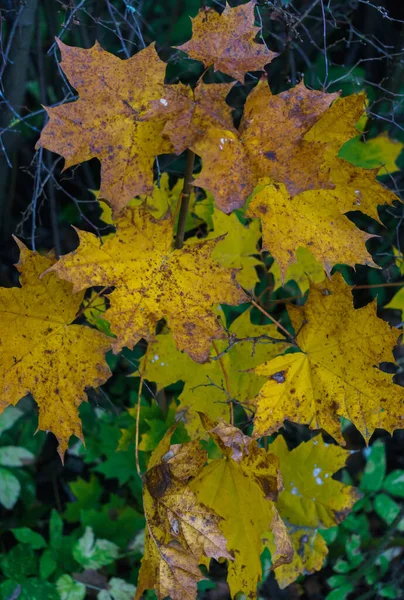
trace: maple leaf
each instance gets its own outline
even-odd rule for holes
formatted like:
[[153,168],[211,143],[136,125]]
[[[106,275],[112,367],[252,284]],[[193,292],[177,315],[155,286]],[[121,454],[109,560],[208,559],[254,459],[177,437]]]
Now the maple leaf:
[[329,180],[327,168],[322,168],[326,144],[320,141],[305,141],[305,135],[328,108],[337,95],[310,90],[300,83],[291,89],[273,96],[266,82],[262,80],[248,96],[238,134],[226,129],[210,128],[202,139],[192,146],[192,150],[202,157],[203,169],[193,184],[206,189],[214,196],[218,207],[226,213],[242,206],[261,177],[270,177],[276,181],[283,182],[292,196],[307,189],[334,187]]
[[212,253],[212,258],[218,262],[222,267],[239,269],[235,278],[245,290],[253,290],[259,278],[255,267],[263,263],[252,255],[259,254],[258,243],[261,238],[260,226],[258,221],[254,221],[244,226],[238,217],[235,213],[227,215],[215,208],[211,217],[213,231],[209,233],[206,239],[213,239],[224,235],[224,240],[219,241]]
[[[159,390],[181,380],[185,383],[184,388],[179,397],[180,403],[178,410],[183,412],[188,433],[201,435],[201,424],[197,412],[203,412],[214,420],[230,418],[230,401],[244,403],[258,392],[265,380],[249,370],[261,363],[268,355],[275,356],[282,352],[289,346],[279,334],[274,325],[253,325],[250,320],[250,311],[247,310],[232,323],[229,329],[229,340],[217,341],[212,349],[210,362],[201,365],[193,361],[185,354],[177,349],[172,334],[168,332],[156,336],[156,341],[152,342],[146,355],[141,359],[140,368],[145,378],[156,383]],[[230,343],[234,345],[218,360],[214,358],[227,349]],[[269,339],[263,339],[254,344],[254,337],[267,336]],[[235,339],[240,340],[248,339],[234,343]]]
[[311,143],[326,143],[323,159],[322,170],[329,169],[329,179],[335,186],[338,193],[337,198],[339,209],[343,212],[360,210],[376,220],[379,220],[377,206],[383,204],[390,204],[399,198],[390,190],[381,185],[376,178],[379,168],[360,168],[351,164],[345,160],[344,148],[349,147],[350,140],[357,137],[357,131],[361,129],[359,118],[366,103],[366,95],[360,94],[337,99],[308,132],[304,136],[305,141]]
[[[201,415],[202,423],[223,454],[223,458],[211,461],[191,483],[191,487],[195,492],[199,500],[208,506],[214,506],[215,511],[224,519],[219,525],[227,540],[227,546],[234,554],[235,560],[228,565],[228,582],[232,598],[240,591],[250,598],[255,598],[257,585],[262,578],[261,554],[269,538],[277,549],[273,554],[273,563],[274,567],[292,560],[293,550],[286,528],[277,511],[274,502],[281,488],[281,481],[279,477],[279,464],[276,457],[258,446],[257,442],[242,433],[239,429],[225,423],[214,423],[205,415]],[[263,542],[264,533],[267,539]]]
[[254,196],[247,209],[246,217],[261,217],[263,236],[263,249],[269,250],[280,267],[282,276],[284,276],[289,266],[296,261],[295,253],[298,248],[308,247],[313,255],[323,266],[326,272],[330,274],[332,267],[339,262],[353,266],[359,262],[374,265],[371,255],[366,251],[365,242],[373,236],[359,230],[338,208],[338,191],[320,189],[303,192],[291,198],[284,185],[270,185],[261,190]]
[[[184,180],[178,179],[174,186],[170,187],[169,177],[168,173],[162,173],[159,182],[154,183],[153,191],[151,195],[141,195],[130,200],[127,206],[138,207],[143,203],[152,216],[156,219],[162,219],[170,210],[174,221],[174,234],[177,230],[177,222],[175,218],[179,211]],[[197,227],[203,222],[207,223],[210,228],[211,225],[213,210],[213,199],[210,195],[202,199],[198,199],[194,189],[190,194],[190,198],[189,209],[186,216],[185,231],[187,232]],[[101,214],[101,219],[108,224],[114,224],[112,211],[109,205],[100,200]],[[98,200],[99,192],[93,192]]]
[[200,80],[194,88],[180,84],[165,86],[165,98],[151,102],[151,107],[147,113],[148,117],[157,117],[165,119],[166,123],[162,133],[169,138],[177,154],[181,153],[202,138],[210,128],[221,128],[236,132],[233,122],[232,108],[224,101],[235,83],[206,84]]
[[198,501],[196,495],[189,486],[190,480],[200,472],[207,459],[206,451],[201,449],[198,440],[169,446],[174,427],[171,427],[157,447],[150,459],[149,468],[144,477],[143,497],[146,520],[145,551],[140,571],[135,599],[140,598],[145,589],[154,588],[159,599],[169,596],[174,600],[192,599],[196,598],[196,583],[204,578],[197,564],[204,557],[233,559],[226,549],[226,540],[219,528],[221,518],[214,511]]
[[332,527],[340,523],[347,515],[359,496],[355,488],[342,484],[331,476],[344,466],[349,452],[335,445],[325,444],[320,434],[290,451],[284,439],[280,434],[268,449],[279,458],[279,465],[284,487],[279,495],[276,506],[282,519],[287,525],[295,550],[292,563],[280,565],[275,571],[275,576],[282,589],[294,581],[300,574],[309,573],[321,569],[328,550],[324,539],[318,530]]
[[232,8],[227,4],[221,16],[215,10],[203,8],[192,21],[192,39],[177,48],[188,53],[190,57],[203,62],[206,68],[211,66],[236,79],[243,84],[246,72],[263,70],[265,65],[271,62],[278,54],[271,51],[263,44],[256,44],[255,38],[261,28],[254,26],[254,14],[255,0],[252,0],[246,4]]
[[366,141],[362,141],[362,136],[357,136],[345,144],[341,149],[338,156],[356,166],[369,169],[374,169],[378,168],[378,176],[395,173],[400,170],[396,162],[404,146],[400,141],[389,138],[388,134],[385,132]]
[[62,460],[71,434],[83,439],[78,407],[86,399],[85,388],[99,386],[107,380],[111,374],[104,357],[110,346],[108,338],[99,332],[86,326],[70,324],[75,320],[84,293],[72,294],[72,285],[60,280],[53,272],[40,279],[40,275],[54,263],[54,259],[30,251],[20,242],[16,240],[20,250],[20,260],[17,266],[20,273],[20,287],[0,288],[0,376],[1,380],[0,397],[0,410],[11,404],[15,404],[30,392],[39,406],[39,430],[53,431],[59,442],[58,450]]
[[276,290],[284,285],[284,282],[295,281],[299,287],[303,296],[309,289],[310,285],[310,281],[315,284],[323,282],[325,278],[325,273],[321,264],[317,261],[309,250],[305,248],[299,247],[296,250],[296,262],[292,263],[287,269],[283,278],[280,267],[278,263],[274,261],[268,272],[274,276],[274,290]]
[[62,155],[65,159],[65,169],[79,163],[95,157],[101,161],[101,184],[100,195],[110,203],[116,214],[137,194],[151,193],[153,189],[153,162],[159,154],[172,152],[172,147],[167,138],[161,135],[165,124],[163,118],[147,118],[147,110],[151,101],[164,98],[165,89],[164,82],[166,64],[159,58],[152,44],[129,59],[123,60],[107,52],[97,43],[90,49],[70,47],[58,40],[62,56],[61,68],[80,96],[77,101],[46,109],[50,119],[45,127],[37,144]]
[[154,337],[156,323],[164,317],[172,331],[177,347],[184,350],[195,360],[202,362],[208,359],[211,340],[225,335],[212,310],[215,303],[240,304],[248,299],[235,280],[235,272],[221,267],[210,258],[217,241],[211,240],[195,244],[187,244],[180,250],[172,250],[173,225],[170,217],[157,221],[142,207],[127,207],[115,222],[117,232],[103,243],[92,233],[77,231],[81,243],[76,250],[62,257],[51,269],[61,277],[73,283],[75,292],[93,286],[115,286],[114,291],[109,296],[111,306],[105,314],[105,319],[110,323],[112,333],[118,337],[112,346],[116,353],[124,346],[131,348],[142,338],[150,342]]
[[302,307],[288,306],[288,312],[297,335],[297,343],[301,351],[277,357],[256,368],[256,374],[267,376],[268,380],[256,398],[257,406],[254,435],[259,436],[278,430],[286,419],[296,422],[307,423],[313,429],[323,428],[341,444],[345,443],[340,430],[340,415],[350,420],[368,441],[376,427],[391,431],[402,426],[403,402],[402,388],[392,382],[391,376],[377,368],[378,364],[392,360],[392,351],[397,342],[397,333],[384,321],[377,317],[375,301],[359,309],[354,310],[351,292],[340,275],[336,274],[329,283],[311,287],[307,303]]

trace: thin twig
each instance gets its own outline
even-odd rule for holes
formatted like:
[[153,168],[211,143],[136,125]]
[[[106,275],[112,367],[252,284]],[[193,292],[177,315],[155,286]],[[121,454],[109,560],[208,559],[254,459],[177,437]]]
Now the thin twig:
[[187,151],[186,164],[183,187],[181,195],[181,206],[179,215],[175,245],[176,249],[181,249],[184,243],[185,228],[187,215],[189,206],[195,159],[195,154],[189,148]]

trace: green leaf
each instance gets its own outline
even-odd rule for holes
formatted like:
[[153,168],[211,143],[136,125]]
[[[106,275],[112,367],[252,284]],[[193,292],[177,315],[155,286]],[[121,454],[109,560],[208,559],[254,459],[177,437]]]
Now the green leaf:
[[375,566],[371,566],[366,573],[365,576],[366,583],[369,585],[374,585],[381,577],[378,568]]
[[18,544],[11,549],[1,560],[0,565],[5,576],[18,582],[21,582],[24,578],[35,574],[37,569],[36,558],[33,550],[31,547],[24,544]]
[[383,489],[394,496],[401,497],[399,498],[404,498],[404,470],[395,470],[390,473],[385,479],[383,485]]
[[98,478],[93,474],[88,482],[83,479],[79,479],[69,484],[69,487],[76,499],[74,502],[69,502],[64,516],[70,522],[80,521],[81,510],[92,509],[96,510],[99,501],[103,490]]
[[11,598],[18,600],[60,600],[60,597],[56,590],[54,584],[34,578],[22,581],[9,580],[1,584],[1,599],[5,598],[7,600]]
[[86,569],[97,569],[112,563],[119,555],[119,547],[107,540],[99,539],[95,540],[94,534],[91,528],[87,527],[84,534],[75,545],[73,548],[73,556],[78,563],[82,565]]
[[383,587],[379,588],[378,593],[381,596],[385,598],[393,599],[393,600],[399,597],[398,592],[392,584],[385,584],[387,585],[383,585]]
[[42,535],[41,535],[26,527],[22,527],[20,528],[15,528],[11,530],[16,538],[19,542],[24,543],[28,545],[35,550],[36,549],[40,549],[46,547],[46,542]]
[[364,558],[361,552],[361,539],[359,535],[353,535],[348,538],[346,545],[346,550],[348,558],[351,564],[356,568],[360,565]]
[[345,600],[350,593],[354,590],[354,587],[349,583],[347,583],[329,593],[326,597],[325,600]]
[[63,538],[63,522],[60,516],[54,508],[51,513],[49,528],[50,546],[55,549],[59,549],[61,547]]
[[41,579],[46,580],[56,570],[57,566],[57,562],[53,555],[53,551],[47,548],[42,554],[40,558],[40,562],[39,569]]
[[400,508],[398,504],[391,498],[385,494],[381,493],[376,496],[374,503],[374,508],[376,513],[389,525],[393,522],[400,512]]
[[349,562],[339,558],[335,563],[333,569],[338,573],[344,574],[348,573],[352,570],[352,566]]
[[4,466],[13,467],[18,467],[25,466],[31,464],[35,461],[35,455],[27,449],[21,447],[9,446],[0,447],[0,464]]
[[381,489],[385,474],[386,467],[385,448],[384,443],[379,440],[377,440],[370,449],[370,453],[366,465],[360,484],[360,490],[367,492],[373,492]]
[[328,545],[332,544],[337,538],[338,536],[338,526],[334,526],[336,527],[331,527],[328,529],[323,529],[319,530],[322,536]]
[[10,429],[14,424],[23,414],[21,410],[13,406],[8,406],[0,415],[0,436],[6,431]]
[[107,539],[112,542],[121,547],[126,547],[130,541],[134,538],[138,531],[144,528],[145,522],[144,516],[129,506],[125,506],[125,500],[112,494],[111,501],[103,505],[101,509],[81,510],[81,522],[84,527],[91,527],[95,536]]
[[136,459],[133,445],[128,451],[116,451],[106,459],[103,463],[96,467],[96,471],[103,474],[107,478],[111,479],[114,478],[118,479],[120,486],[124,485],[126,483],[132,478],[138,477],[136,469]]
[[97,596],[97,600],[133,600],[134,595],[136,591],[136,587],[133,585],[128,583],[121,579],[117,578],[112,578],[109,582],[109,586],[110,586],[108,590],[102,590]]
[[86,589],[85,585],[79,582],[74,581],[70,575],[64,574],[57,580],[56,585],[61,600],[84,600],[86,593]]
[[19,480],[11,473],[5,469],[0,467],[0,502],[3,506],[9,510],[13,508],[17,501],[21,490],[21,486]]
[[346,584],[348,581],[347,577],[344,575],[334,575],[327,579],[327,584],[332,588],[336,588]]

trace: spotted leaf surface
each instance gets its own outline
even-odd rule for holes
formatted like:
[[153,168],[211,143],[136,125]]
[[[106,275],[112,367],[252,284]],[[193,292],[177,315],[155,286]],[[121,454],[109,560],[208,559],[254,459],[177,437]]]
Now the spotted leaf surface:
[[111,374],[104,357],[110,345],[108,338],[101,333],[87,326],[71,324],[75,319],[83,298],[83,293],[72,294],[72,284],[59,279],[55,273],[40,275],[54,263],[54,259],[30,251],[19,241],[20,259],[18,266],[21,287],[0,288],[0,410],[15,403],[31,392],[39,408],[39,429],[53,432],[59,441],[59,452],[62,458],[72,434],[82,439],[82,431],[78,411],[79,404],[87,399],[85,388],[98,386],[105,382]]

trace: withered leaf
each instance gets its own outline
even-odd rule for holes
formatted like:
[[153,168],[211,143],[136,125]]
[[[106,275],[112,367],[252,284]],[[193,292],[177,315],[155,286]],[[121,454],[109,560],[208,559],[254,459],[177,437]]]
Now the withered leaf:
[[221,517],[212,509],[199,502],[195,494],[189,486],[190,481],[202,470],[207,458],[206,452],[201,449],[198,441],[169,446],[173,431],[172,427],[166,434],[151,457],[148,470],[144,476],[144,489],[143,494],[146,519],[146,533],[145,552],[140,570],[136,598],[140,598],[144,590],[154,588],[159,599],[169,596],[174,600],[196,597],[196,583],[204,578],[197,564],[208,557],[233,559],[226,549],[226,540],[219,528]]
[[188,53],[190,57],[204,63],[205,67],[214,66],[215,70],[221,71],[243,83],[246,71],[263,71],[265,65],[271,62],[278,55],[268,49],[265,44],[260,44],[254,41],[261,28],[254,26],[254,14],[255,0],[252,0],[246,4],[232,8],[227,3],[225,9],[221,15],[212,9],[206,8],[201,9],[196,17],[192,21],[192,38],[178,48]]

